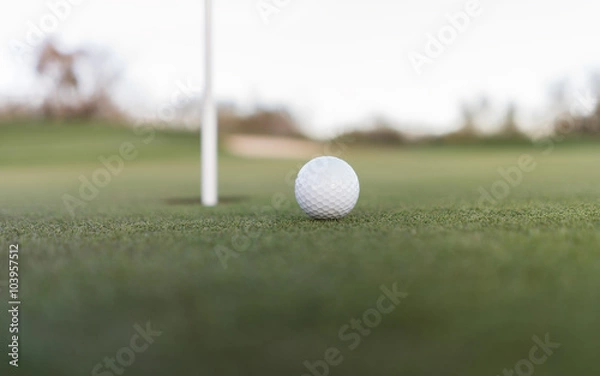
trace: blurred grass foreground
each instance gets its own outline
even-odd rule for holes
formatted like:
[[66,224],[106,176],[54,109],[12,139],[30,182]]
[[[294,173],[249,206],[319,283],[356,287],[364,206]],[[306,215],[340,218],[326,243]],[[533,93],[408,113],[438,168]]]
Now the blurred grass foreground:
[[[255,375],[315,375],[331,374],[492,375],[530,365],[543,375],[598,374],[597,334],[600,330],[600,303],[595,299],[600,278],[600,178],[597,172],[599,152],[596,144],[556,143],[549,154],[546,146],[377,148],[337,144],[328,146],[354,166],[361,180],[361,198],[353,214],[339,222],[310,221],[294,203],[293,178],[305,159],[241,158],[224,152],[220,159],[221,204],[216,209],[199,206],[198,142],[186,133],[161,131],[140,135],[127,128],[91,124],[47,125],[20,123],[1,127],[0,147],[0,259],[6,260],[9,243],[20,245],[21,311],[21,357],[18,372],[1,362],[1,375]],[[98,158],[115,156],[125,142],[135,146],[136,159],[124,161],[121,172],[112,176],[109,184],[98,185],[94,197],[81,196],[82,182],[105,168]],[[531,158],[515,184],[515,170],[524,154]],[[83,200],[70,212],[64,201],[65,194]],[[383,297],[386,290],[402,294],[396,303]],[[9,328],[8,311],[0,315],[0,327]]]

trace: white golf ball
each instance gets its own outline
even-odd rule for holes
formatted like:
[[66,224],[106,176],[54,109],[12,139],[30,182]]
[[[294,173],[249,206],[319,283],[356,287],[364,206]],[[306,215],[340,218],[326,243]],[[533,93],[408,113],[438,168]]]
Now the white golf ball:
[[316,157],[304,165],[299,172],[295,182],[295,196],[300,207],[311,217],[317,219],[337,219],[346,216],[354,207],[358,199],[360,190],[358,177],[352,167],[344,161],[338,158],[330,156]]

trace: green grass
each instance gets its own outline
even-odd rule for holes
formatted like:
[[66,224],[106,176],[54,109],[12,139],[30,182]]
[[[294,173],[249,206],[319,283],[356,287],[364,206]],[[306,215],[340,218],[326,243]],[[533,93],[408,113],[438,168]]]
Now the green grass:
[[[125,370],[125,375],[309,375],[302,362],[323,359],[326,348],[337,347],[344,361],[330,370],[330,375],[498,375],[529,355],[534,334],[541,338],[547,333],[562,346],[543,364],[535,366],[535,375],[569,375],[598,374],[597,352],[600,329],[600,181],[598,144],[560,145],[549,155],[532,146],[487,149],[450,147],[368,150],[348,145],[342,156],[354,166],[361,180],[361,199],[352,214],[341,221],[315,221],[307,219],[294,202],[292,182],[302,160],[246,160],[223,155],[220,161],[220,190],[225,203],[213,209],[199,206],[198,141],[196,135],[160,134],[148,145],[130,130],[95,127],[0,126],[0,277],[5,277],[8,244],[20,243],[21,313],[21,365],[19,372],[5,373],[6,361],[0,364],[1,375],[91,375],[95,365],[129,344],[136,323],[150,323],[163,334]],[[123,142],[132,142],[140,153],[96,198],[71,217],[63,203],[63,194],[77,195],[80,174],[89,177],[100,165],[96,158],[113,154]],[[381,285],[394,285],[409,295],[352,351],[338,333],[342,327],[376,305]],[[528,153],[538,165],[496,205],[480,205],[478,189],[489,189],[500,177],[496,169],[515,166],[520,155]],[[225,269],[214,249],[235,251]],[[2,338],[8,327],[6,312],[0,319]]]

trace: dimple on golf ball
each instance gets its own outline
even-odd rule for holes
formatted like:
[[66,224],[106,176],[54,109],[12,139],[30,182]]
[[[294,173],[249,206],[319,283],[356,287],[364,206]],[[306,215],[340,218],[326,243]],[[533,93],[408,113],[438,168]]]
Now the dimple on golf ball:
[[336,157],[328,156],[313,158],[301,168],[295,182],[295,197],[302,210],[311,217],[317,219],[338,219],[347,215],[354,207],[358,199],[360,190],[358,177],[352,167],[346,162]]

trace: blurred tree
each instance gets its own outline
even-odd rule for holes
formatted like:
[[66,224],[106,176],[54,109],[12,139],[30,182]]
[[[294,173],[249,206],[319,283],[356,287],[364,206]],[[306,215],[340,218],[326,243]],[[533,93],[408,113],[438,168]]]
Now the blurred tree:
[[450,133],[440,138],[440,141],[453,143],[458,142],[458,143],[465,142],[474,142],[479,138],[479,134],[476,123],[477,107],[470,105],[464,102],[461,107],[462,120],[462,124],[461,128],[456,131]]
[[86,49],[82,49],[69,53],[60,50],[52,41],[48,41],[43,46],[37,58],[36,71],[45,91],[41,110],[44,117],[61,119],[70,118],[88,119],[93,118],[100,118],[114,121],[123,120],[125,116],[111,98],[111,90],[119,75],[115,67],[109,64],[108,55]]
[[515,103],[510,103],[507,109],[504,121],[502,125],[500,130],[500,134],[502,137],[513,138],[518,138],[523,136],[523,135],[518,126],[516,119],[516,114],[517,112]]
[[463,136],[474,136],[478,133],[476,123],[475,121],[476,111],[467,104],[463,104],[461,111],[462,111],[463,124],[461,129],[457,133]]
[[549,86],[548,90],[550,98],[550,103],[552,107],[559,110],[563,110],[567,108],[567,96],[568,84],[566,79],[561,79],[554,82]]
[[219,111],[219,123],[220,133],[232,133],[262,135],[273,135],[291,137],[303,137],[299,131],[297,125],[290,114],[284,109],[277,110],[267,109],[257,109],[254,113],[247,115],[241,115],[233,108],[226,108],[222,107]]
[[369,130],[349,132],[338,137],[336,140],[346,143],[369,144],[383,146],[392,146],[404,144],[408,142],[408,138],[399,131],[395,129],[385,121],[381,123],[377,123],[373,129]]

